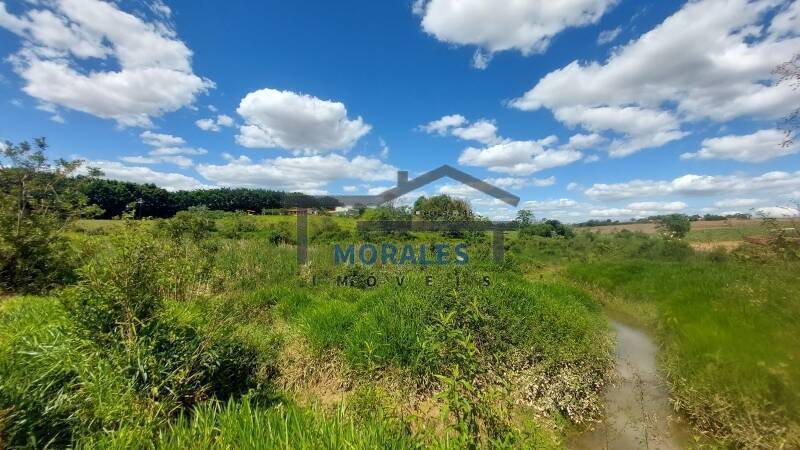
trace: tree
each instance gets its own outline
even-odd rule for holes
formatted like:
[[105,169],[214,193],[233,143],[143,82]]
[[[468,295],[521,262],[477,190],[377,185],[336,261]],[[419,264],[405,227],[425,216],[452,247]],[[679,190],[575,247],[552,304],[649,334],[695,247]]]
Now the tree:
[[557,220],[553,219],[546,219],[542,221],[525,226],[520,229],[520,236],[536,236],[552,238],[573,238],[575,234],[574,230],[568,225],[564,224]]
[[[96,208],[87,207],[87,198],[81,193],[79,182],[71,176],[81,164],[81,160],[69,161],[61,159],[49,163],[45,155],[47,144],[44,138],[37,138],[32,146],[27,141],[16,145],[7,141],[3,146],[0,161],[0,289],[24,292],[38,292],[47,290],[60,284],[72,274],[71,253],[64,232],[71,222],[82,215],[96,212]],[[97,171],[92,170],[89,175],[98,175]]]
[[[788,83],[794,91],[800,88],[800,54],[796,54],[791,60],[781,64],[773,72],[780,77],[775,84]],[[784,120],[783,127],[786,137],[783,146],[787,147],[791,146],[794,142],[796,132],[800,127],[800,107],[787,115]]]
[[691,224],[689,217],[683,214],[671,214],[669,215],[660,216],[657,220],[656,228],[662,235],[668,238],[676,238],[680,239],[686,236],[690,230]]
[[414,213],[420,215],[423,219],[428,220],[466,221],[473,219],[473,212],[468,202],[464,200],[453,198],[447,195],[443,194],[427,198],[421,197],[414,203]]
[[522,209],[517,212],[516,220],[514,221],[522,227],[525,227],[531,225],[534,219],[534,215],[532,211],[526,209]]

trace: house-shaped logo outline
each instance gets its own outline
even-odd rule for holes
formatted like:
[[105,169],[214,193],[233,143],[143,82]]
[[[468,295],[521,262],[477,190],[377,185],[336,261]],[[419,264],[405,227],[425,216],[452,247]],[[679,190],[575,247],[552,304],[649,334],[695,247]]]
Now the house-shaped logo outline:
[[[406,194],[426,185],[445,177],[458,181],[505,203],[515,207],[519,204],[520,198],[496,186],[472,176],[449,165],[443,165],[409,181],[407,171],[397,171],[397,186],[376,195],[335,195],[326,197],[335,199],[343,205],[353,205],[376,206],[391,202]],[[439,229],[443,224],[445,228],[462,227],[466,226],[474,230],[484,230],[493,232],[493,238],[492,249],[495,262],[499,263],[503,262],[503,231],[516,227],[513,223],[489,222],[444,224],[425,221],[413,221],[408,223],[413,229],[413,225],[433,226],[434,229]],[[297,216],[297,261],[299,265],[305,265],[308,261],[308,226],[306,210],[300,209]],[[391,224],[383,222],[373,223],[379,228],[391,226]],[[365,222],[358,222],[360,227]]]
[[397,171],[397,186],[376,195],[338,195],[330,196],[344,205],[353,205],[376,206],[394,201],[400,197],[433,182],[445,177],[458,181],[505,203],[515,207],[519,204],[520,198],[496,186],[472,176],[449,165],[443,165],[409,181],[407,171]]

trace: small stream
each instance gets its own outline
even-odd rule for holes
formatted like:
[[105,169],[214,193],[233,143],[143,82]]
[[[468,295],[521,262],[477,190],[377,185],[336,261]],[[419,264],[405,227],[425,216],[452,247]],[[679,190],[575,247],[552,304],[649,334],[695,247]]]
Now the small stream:
[[685,449],[691,442],[689,429],[670,407],[668,392],[657,371],[656,364],[657,347],[651,338],[643,331],[620,318],[612,317],[610,321],[616,337],[615,365],[618,379],[606,391],[606,417],[605,422],[595,425],[594,429],[575,436],[569,440],[568,447],[574,449]]

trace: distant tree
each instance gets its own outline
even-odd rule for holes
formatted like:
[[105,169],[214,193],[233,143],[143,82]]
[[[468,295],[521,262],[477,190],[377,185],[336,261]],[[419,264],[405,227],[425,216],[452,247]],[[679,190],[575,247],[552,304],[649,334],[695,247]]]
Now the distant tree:
[[264,189],[234,188],[199,189],[188,191],[170,192],[153,184],[143,184],[103,179],[93,179],[85,185],[84,192],[91,203],[99,206],[105,211],[101,217],[107,219],[117,217],[127,211],[132,203],[136,204],[136,218],[145,217],[166,218],[174,216],[178,211],[186,211],[193,207],[204,207],[214,211],[251,211],[276,210],[296,207],[314,209],[331,209],[341,204],[333,197],[315,197],[300,193],[289,193]]
[[137,204],[136,217],[172,217],[179,209],[175,204],[175,199],[171,193],[153,184],[140,184],[113,180],[93,179],[86,182],[83,187],[83,192],[91,203],[104,210],[100,218],[107,219],[119,216],[126,212],[131,204]]
[[415,201],[412,207],[412,210],[416,215],[417,211],[421,211],[421,209],[427,200],[428,199],[424,196],[419,196]]
[[410,210],[406,207],[383,206],[379,206],[374,208],[368,208],[361,216],[362,220],[377,221],[396,221],[411,220],[411,215]]
[[[781,64],[773,71],[779,78],[776,84],[787,83],[796,91],[800,86],[800,54],[796,54],[791,60]],[[783,129],[786,135],[786,138],[783,144],[785,148],[793,144],[796,137],[797,130],[800,129],[800,106],[786,116],[783,122]]]
[[568,225],[554,219],[546,219],[544,220],[521,228],[520,232],[521,236],[535,236],[557,238],[571,238],[575,236],[574,230]]
[[659,233],[668,238],[675,238],[680,239],[686,236],[691,228],[691,223],[688,216],[681,214],[672,214],[668,215],[660,216],[656,222]]
[[520,209],[517,213],[515,221],[519,226],[523,227],[528,226],[532,224],[535,218],[533,212],[530,210],[524,209]]
[[[50,163],[45,155],[47,144],[44,138],[37,138],[32,145],[27,142],[16,144],[7,141],[3,146],[0,161],[0,289],[24,292],[41,292],[57,286],[70,277],[72,266],[72,253],[64,233],[72,221],[84,214],[88,215],[97,212],[96,208],[88,207],[86,197],[80,192],[79,183],[71,176],[81,164],[80,160],[68,161],[60,159]],[[93,169],[89,175],[98,175]]]
[[606,219],[604,220],[590,219],[590,220],[583,222],[575,224],[574,226],[579,227],[593,227],[598,226],[617,225],[621,223],[617,220]]
[[427,198],[421,197],[415,202],[414,209],[414,213],[419,215],[426,220],[441,220],[460,221],[471,220],[474,215],[469,203],[464,200],[458,199],[443,194]]
[[[468,202],[464,200],[454,198],[444,194],[427,198],[421,197],[415,202],[413,212],[414,216],[429,221],[463,222],[468,221],[474,221],[476,218]],[[450,231],[442,232],[444,236],[461,238],[474,235],[478,235],[474,233],[451,229]]]

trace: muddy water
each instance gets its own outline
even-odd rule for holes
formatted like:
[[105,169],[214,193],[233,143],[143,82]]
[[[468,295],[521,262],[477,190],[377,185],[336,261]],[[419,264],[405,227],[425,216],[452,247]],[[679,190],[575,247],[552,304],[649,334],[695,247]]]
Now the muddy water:
[[615,362],[618,379],[606,392],[606,418],[604,422],[596,425],[594,429],[573,437],[568,444],[569,449],[685,449],[690,442],[690,434],[685,424],[673,413],[668,400],[668,393],[656,369],[656,356],[657,348],[652,339],[643,331],[616,318],[611,318],[611,324],[617,337]]

